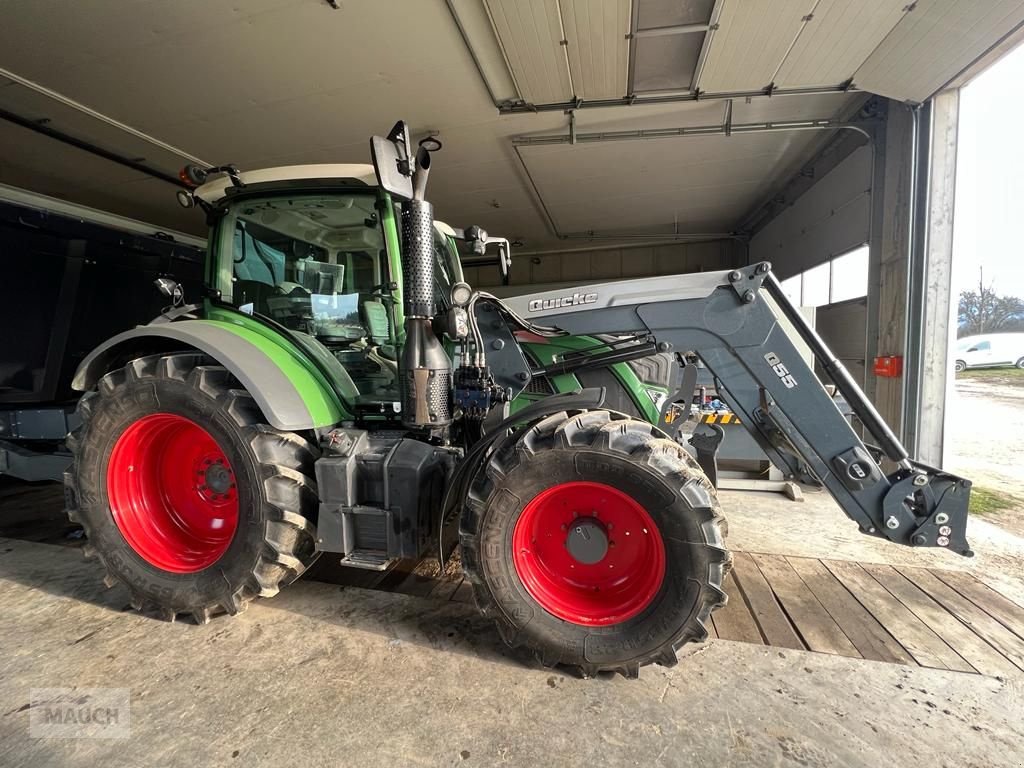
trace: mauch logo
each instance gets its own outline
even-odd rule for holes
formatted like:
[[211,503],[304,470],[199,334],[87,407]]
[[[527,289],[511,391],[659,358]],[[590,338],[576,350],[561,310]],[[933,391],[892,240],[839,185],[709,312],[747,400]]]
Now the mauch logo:
[[130,690],[122,688],[42,688],[32,689],[29,710],[29,735],[34,738],[89,738],[114,739],[130,737]]
[[566,296],[550,299],[537,299],[530,301],[528,308],[530,312],[545,310],[562,308],[596,303],[598,296],[596,293],[582,293],[576,292],[570,296]]

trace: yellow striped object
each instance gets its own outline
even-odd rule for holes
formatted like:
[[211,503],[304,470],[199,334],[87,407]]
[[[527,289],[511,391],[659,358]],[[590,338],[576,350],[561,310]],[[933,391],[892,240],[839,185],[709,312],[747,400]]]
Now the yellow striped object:
[[732,413],[725,412],[727,413],[716,413],[702,414],[700,418],[700,423],[723,424],[739,424],[740,422],[739,417]]

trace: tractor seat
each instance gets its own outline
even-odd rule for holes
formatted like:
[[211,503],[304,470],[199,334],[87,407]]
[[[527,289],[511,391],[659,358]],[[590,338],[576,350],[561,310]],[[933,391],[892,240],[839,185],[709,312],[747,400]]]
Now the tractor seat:
[[372,345],[376,346],[387,345],[391,340],[389,314],[385,305],[382,301],[372,298],[367,298],[360,301],[359,309],[362,321],[367,333],[368,338]]

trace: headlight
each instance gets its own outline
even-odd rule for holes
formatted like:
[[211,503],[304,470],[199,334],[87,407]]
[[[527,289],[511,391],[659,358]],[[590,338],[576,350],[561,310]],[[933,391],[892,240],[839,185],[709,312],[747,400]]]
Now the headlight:
[[466,282],[457,282],[451,286],[451,301],[454,306],[459,307],[465,307],[469,302],[472,296],[472,289]]

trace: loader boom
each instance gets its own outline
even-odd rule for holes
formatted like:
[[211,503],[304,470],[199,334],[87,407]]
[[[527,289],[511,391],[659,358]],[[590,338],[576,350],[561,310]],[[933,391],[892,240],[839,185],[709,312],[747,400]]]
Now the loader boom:
[[[721,395],[772,461],[794,479],[821,482],[862,532],[910,546],[940,546],[964,555],[972,554],[965,537],[970,481],[914,461],[854,381],[782,291],[766,262],[735,270],[620,282],[514,297],[503,303],[524,320],[551,325],[573,335],[626,334],[646,335],[659,351],[696,352],[719,382]],[[801,339],[835,384],[878,447],[866,445],[843,416],[796,346]],[[896,467],[891,473],[884,473],[877,456],[883,453]]]

